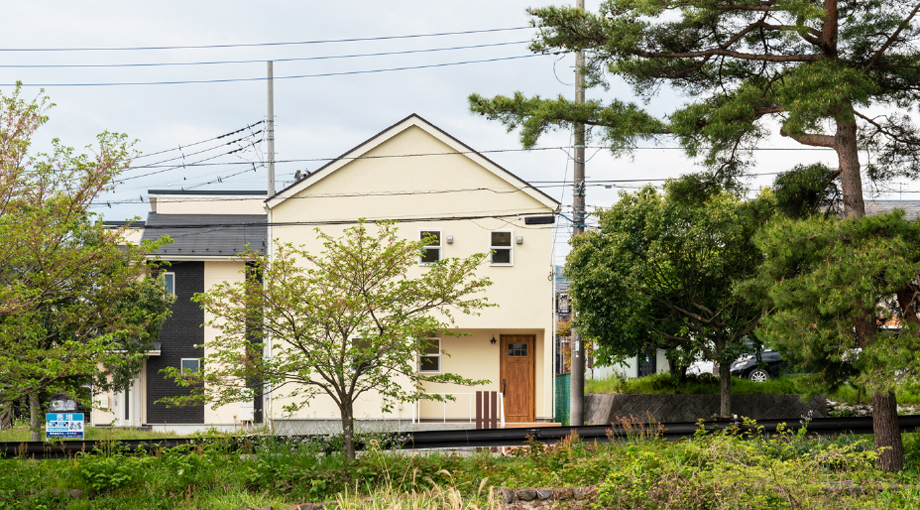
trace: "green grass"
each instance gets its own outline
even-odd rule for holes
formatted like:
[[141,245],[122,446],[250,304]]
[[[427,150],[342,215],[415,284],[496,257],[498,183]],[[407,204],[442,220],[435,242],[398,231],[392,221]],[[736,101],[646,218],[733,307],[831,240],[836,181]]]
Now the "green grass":
[[[898,475],[875,471],[872,438],[849,436],[819,440],[788,432],[775,437],[753,433],[742,438],[730,430],[674,442],[638,436],[612,443],[589,443],[570,436],[554,447],[535,442],[502,456],[485,451],[466,456],[446,453],[418,454],[370,450],[349,463],[339,453],[326,451],[329,442],[309,441],[258,444],[250,443],[239,452],[222,440],[149,454],[129,454],[112,447],[103,454],[58,460],[0,459],[0,509],[198,509],[233,510],[264,507],[287,508],[294,504],[337,500],[342,508],[493,509],[490,487],[551,488],[598,486],[597,508],[658,510],[684,508],[780,509],[790,507],[772,495],[786,492],[801,503],[797,508],[920,508],[920,491],[911,489],[920,473],[920,438],[916,433],[904,435],[909,468]],[[872,489],[864,493],[835,493],[827,488],[849,481]],[[85,492],[78,500],[66,493],[75,488]],[[909,489],[884,489],[888,484],[903,485]]]
[[[627,379],[615,376],[604,379],[587,380],[586,393],[647,394],[716,394],[720,392],[719,379],[708,374],[697,376],[689,376],[686,380],[682,381],[668,373],[661,373],[639,378]],[[732,378],[731,385],[732,393],[738,395],[761,394],[808,394],[814,390],[807,386],[802,378],[794,376],[784,376],[760,383],[756,383],[746,379]],[[857,389],[847,383],[828,395],[830,399],[856,405],[858,395],[863,404],[871,402],[871,396],[864,392],[859,396]],[[907,381],[896,390],[898,404],[913,404],[920,403],[920,383]]]
[[[654,375],[638,378],[626,379],[616,376],[605,379],[596,379],[587,381],[586,393],[654,394],[662,393],[669,394],[716,394],[720,392],[719,379],[707,374],[700,376],[691,376],[682,381],[668,373],[660,373]],[[807,393],[796,378],[790,377],[781,377],[761,383],[756,383],[745,379],[733,378],[731,382],[733,394],[794,394]]]
[[[87,427],[85,430],[85,440],[147,440],[182,437],[188,437],[173,432],[145,431],[137,429],[109,428]],[[29,441],[30,437],[30,432],[27,425],[19,424],[9,429],[0,430],[0,442],[16,442]],[[44,431],[41,436],[44,437]]]

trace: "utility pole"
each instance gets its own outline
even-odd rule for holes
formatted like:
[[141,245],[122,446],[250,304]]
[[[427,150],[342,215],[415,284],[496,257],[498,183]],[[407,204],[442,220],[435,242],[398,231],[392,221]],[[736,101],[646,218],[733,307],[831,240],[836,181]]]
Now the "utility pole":
[[[573,237],[584,232],[586,212],[585,203],[585,125],[577,122],[574,127],[574,172],[573,195]],[[584,426],[584,400],[585,366],[584,347],[574,328],[571,333],[572,337],[571,350],[570,409],[570,426]],[[584,53],[579,50],[576,54],[575,102],[581,104],[585,103],[584,76],[582,70],[584,63]],[[576,9],[584,10],[584,0],[576,0]]]
[[268,160],[267,195],[270,197],[275,194],[275,170],[274,127],[274,112],[273,89],[273,61],[267,61],[267,132]]

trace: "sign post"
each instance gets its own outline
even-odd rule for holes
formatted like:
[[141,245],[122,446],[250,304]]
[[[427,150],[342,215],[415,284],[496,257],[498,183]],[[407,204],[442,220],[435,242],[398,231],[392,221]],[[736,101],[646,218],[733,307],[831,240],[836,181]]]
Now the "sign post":
[[69,439],[84,439],[84,413],[48,413],[46,416],[46,439],[58,438]]

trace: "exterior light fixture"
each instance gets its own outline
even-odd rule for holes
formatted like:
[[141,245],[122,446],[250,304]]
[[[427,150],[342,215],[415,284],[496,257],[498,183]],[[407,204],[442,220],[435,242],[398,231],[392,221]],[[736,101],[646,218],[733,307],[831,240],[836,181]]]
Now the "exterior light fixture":
[[446,238],[446,243],[448,244],[452,244],[453,242],[453,236],[451,235],[447,235]]
[[520,244],[519,245],[523,243],[523,237],[521,236],[516,236],[516,244]]
[[493,333],[492,339],[491,337],[490,343],[494,345],[495,343],[496,345],[496,340],[494,335]]

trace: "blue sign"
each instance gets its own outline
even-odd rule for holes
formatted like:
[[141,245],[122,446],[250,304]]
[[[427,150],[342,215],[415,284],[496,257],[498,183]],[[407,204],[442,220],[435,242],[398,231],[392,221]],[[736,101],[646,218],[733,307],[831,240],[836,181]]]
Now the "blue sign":
[[46,439],[56,438],[73,439],[84,439],[84,413],[50,413],[46,415]]

